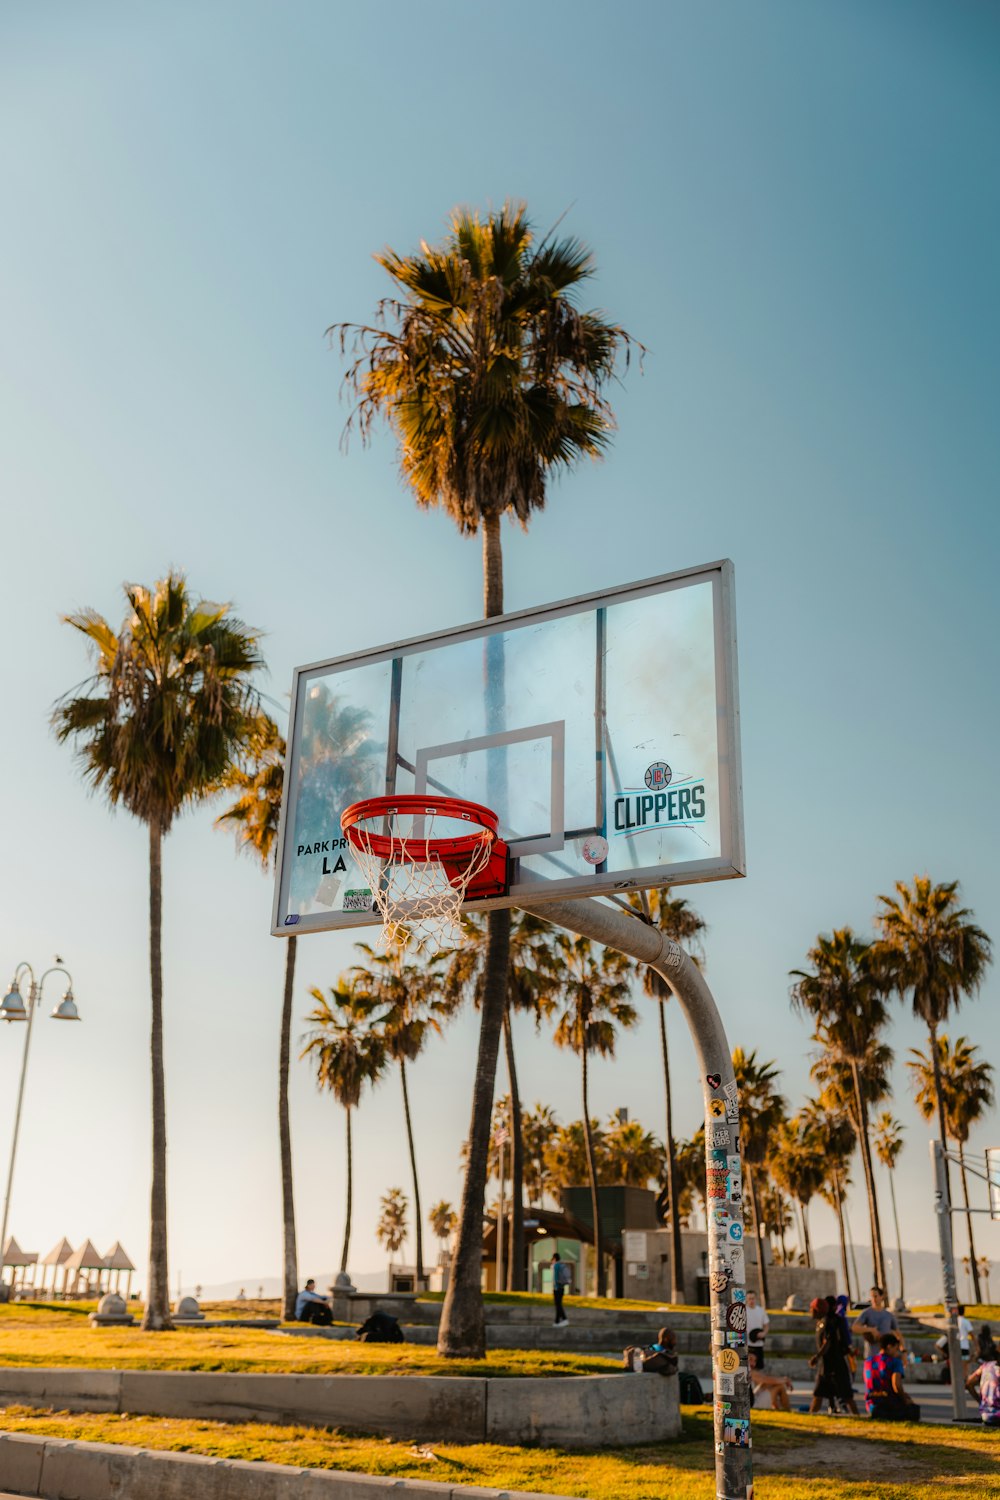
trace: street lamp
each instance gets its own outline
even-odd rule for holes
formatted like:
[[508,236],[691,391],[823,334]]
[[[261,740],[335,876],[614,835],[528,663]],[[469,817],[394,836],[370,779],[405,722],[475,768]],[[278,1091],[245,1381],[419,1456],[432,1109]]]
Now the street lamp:
[[[43,987],[46,980],[52,973],[62,973],[66,978],[67,986],[61,1000],[51,1013],[51,1018],[59,1020],[80,1020],[72,988],[72,979],[68,971],[58,962],[45,971],[37,981],[32,966],[24,961],[18,965],[0,1007],[0,1018],[7,1022],[27,1022],[18,1090],[14,1125],[0,1233],[0,1288],[2,1288],[3,1257],[7,1234],[8,1218],[20,1124],[27,1067],[34,1016],[41,1003]],[[23,973],[28,977],[27,1001],[21,996],[20,983]]]

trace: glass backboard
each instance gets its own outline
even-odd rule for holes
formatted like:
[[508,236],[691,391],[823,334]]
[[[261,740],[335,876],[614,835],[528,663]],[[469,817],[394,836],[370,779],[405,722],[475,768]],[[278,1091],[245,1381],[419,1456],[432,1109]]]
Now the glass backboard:
[[468,903],[474,909],[722,879],[744,875],[733,567],[725,561],[303,667],[294,674],[272,928],[276,935],[365,925],[380,920],[339,823],[344,808],[365,797],[408,793],[459,797],[494,808],[511,853],[507,895]]

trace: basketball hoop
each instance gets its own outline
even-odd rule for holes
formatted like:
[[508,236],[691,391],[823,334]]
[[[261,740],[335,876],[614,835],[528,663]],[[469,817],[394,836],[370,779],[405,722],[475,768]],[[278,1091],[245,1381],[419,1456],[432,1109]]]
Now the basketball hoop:
[[353,848],[354,857],[370,889],[372,901],[384,921],[380,944],[386,947],[409,936],[436,941],[441,947],[461,940],[461,909],[465,899],[501,895],[507,891],[507,845],[499,838],[497,814],[484,806],[457,798],[405,795],[368,798],[352,805],[341,816],[341,828]]

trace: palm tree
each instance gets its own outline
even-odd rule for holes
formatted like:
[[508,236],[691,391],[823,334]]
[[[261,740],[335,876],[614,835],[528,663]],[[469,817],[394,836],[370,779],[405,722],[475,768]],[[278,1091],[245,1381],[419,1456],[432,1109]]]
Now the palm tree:
[[389,1190],[380,1200],[380,1216],[375,1229],[376,1239],[387,1249],[391,1269],[392,1258],[402,1247],[406,1238],[409,1207],[404,1191],[397,1187]]
[[440,1033],[442,1020],[454,1012],[454,1000],[441,992],[439,976],[435,971],[440,967],[441,955],[426,955],[417,944],[410,946],[421,962],[405,962],[406,945],[396,942],[381,954],[364,942],[354,945],[365,957],[366,963],[352,969],[356,988],[381,1009],[379,1023],[388,1056],[398,1064],[401,1084],[414,1197],[416,1263],[417,1287],[423,1288],[424,1275],[421,1206],[415,1145],[408,1089],[406,1064],[415,1062],[432,1033]]
[[879,1035],[888,1022],[884,979],[874,958],[872,945],[857,938],[849,927],[835,930],[831,938],[821,934],[807,955],[813,971],[791,971],[797,982],[790,992],[794,1008],[809,1015],[815,1024],[814,1039],[824,1048],[825,1056],[833,1065],[841,1064],[849,1071],[853,1087],[853,1117],[856,1123],[867,1192],[876,1283],[885,1287],[885,1267],[869,1131],[868,1108],[871,1092],[864,1084],[862,1075],[871,1065],[873,1049],[879,1047],[890,1062],[892,1057]]
[[972,1129],[994,1105],[993,1067],[987,1061],[976,1061],[977,1047],[970,1045],[966,1037],[958,1037],[952,1047],[946,1033],[937,1033],[934,1044],[936,1054],[933,1060],[917,1049],[911,1049],[913,1060],[907,1063],[916,1089],[916,1102],[924,1118],[930,1120],[942,1103],[947,1134],[957,1145],[968,1229],[970,1269],[974,1302],[981,1302],[979,1278],[970,1206],[964,1149]]
[[696,1206],[704,1210],[706,1202],[706,1151],[704,1127],[700,1125],[690,1140],[678,1140],[676,1144],[676,1166],[679,1185],[678,1196],[678,1215],[682,1226],[689,1226]]
[[171,572],[151,589],[126,584],[127,613],[117,632],[92,608],[62,618],[85,637],[96,661],[93,677],[57,702],[52,723],[59,742],[73,741],[85,782],[146,825],[149,843],[152,1117],[152,1167],[149,1281],[143,1328],[155,1330],[170,1328],[166,1212],[166,1133],[162,1001],[162,843],[179,814],[214,793],[231,766],[245,756],[259,726],[259,700],[251,676],[263,665],[258,635],[230,613],[230,606],[193,599],[181,574]]
[[[679,1190],[676,1180],[676,1154],[673,1133],[671,1088],[665,1006],[673,993],[665,979],[650,966],[640,965],[644,993],[658,1002],[661,1054],[665,1096],[666,1192],[671,1231],[671,1304],[683,1303],[683,1246],[679,1213],[674,1212],[675,1192]],[[701,946],[707,930],[707,923],[686,899],[672,896],[670,888],[632,894],[630,903],[671,939],[689,950],[694,949],[693,957],[700,967],[703,954]]]
[[[376,749],[370,737],[371,714],[346,705],[321,684],[314,692],[301,749],[301,765],[310,767],[307,798],[324,797],[330,811],[349,804],[368,790],[367,774]],[[238,848],[256,858],[266,872],[272,868],[276,849],[284,781],[285,741],[271,719],[262,714],[250,765],[233,767],[224,779],[223,787],[238,794],[235,802],[216,819],[216,827],[234,832]],[[278,1116],[283,1218],[284,1266],[283,1317],[292,1320],[298,1289],[298,1277],[289,1110],[289,1082],[294,978],[298,939],[292,934],[286,938],[286,955],[279,1046]],[[302,905],[312,891],[297,892]],[[307,878],[295,872],[294,880]]]
[[756,1049],[748,1054],[738,1046],[732,1054],[735,1080],[739,1089],[740,1111],[740,1133],[743,1165],[749,1191],[753,1229],[758,1249],[758,1274],[761,1305],[767,1307],[768,1294],[764,1247],[765,1228],[758,1197],[758,1175],[765,1175],[774,1137],[785,1115],[786,1101],[777,1091],[777,1080],[780,1075],[774,1061],[758,1062]]
[[896,897],[881,895],[874,923],[880,936],[875,953],[888,981],[902,999],[910,995],[914,1012],[928,1028],[941,1144],[947,1140],[946,1121],[938,1068],[937,1032],[964,998],[977,994],[992,958],[992,944],[986,933],[971,921],[972,910],[959,906],[959,885],[957,881],[934,885],[928,876],[915,876],[912,887],[896,882]]
[[819,1188],[819,1193],[833,1208],[837,1218],[844,1285],[849,1298],[852,1294],[845,1227],[845,1195],[850,1182],[849,1165],[857,1139],[855,1127],[837,1097],[826,1090],[815,1100],[809,1100],[800,1113],[805,1127],[816,1139],[825,1164],[824,1179]]
[[310,994],[317,1004],[306,1018],[313,1029],[304,1039],[303,1057],[312,1056],[315,1061],[318,1088],[330,1090],[346,1112],[346,1213],[340,1272],[346,1275],[352,1224],[353,1194],[353,1161],[352,1112],[358,1107],[364,1087],[378,1082],[385,1068],[387,1055],[385,1039],[373,1021],[377,1007],[368,996],[357,989],[351,976],[346,975],[330,990],[328,1000],[319,988],[311,988]]
[[440,1200],[429,1209],[428,1220],[435,1235],[439,1240],[442,1254],[457,1225],[458,1220],[451,1204],[444,1200]]
[[[588,1132],[581,1120],[557,1127],[544,1149],[544,1164],[547,1181],[556,1189],[564,1189],[589,1182]],[[605,1175],[606,1156],[604,1131],[597,1120],[589,1120],[590,1146],[599,1177]]]
[[889,1110],[884,1110],[876,1117],[873,1127],[873,1142],[880,1161],[887,1169],[889,1175],[890,1191],[899,1266],[899,1302],[905,1302],[905,1283],[902,1247],[894,1186],[895,1165],[903,1146],[902,1132],[903,1128],[900,1122],[894,1118]]
[[[523,1217],[525,1147],[511,1015],[518,1013],[533,1016],[537,1033],[543,1018],[552,1013],[550,947],[553,933],[552,926],[527,912],[511,914],[507,997],[503,1020],[503,1035],[510,1092],[508,1096],[511,1151],[512,1209],[510,1219],[510,1241],[506,1258],[507,1289],[517,1291],[526,1289]],[[481,1007],[484,983],[486,948],[484,922],[471,912],[463,919],[469,940],[450,953],[445,989],[452,996],[471,995]]]
[[617,1027],[632,1027],[638,1020],[637,1010],[629,1003],[628,960],[610,949],[597,950],[589,939],[562,932],[556,935],[553,947],[559,967],[553,971],[553,994],[562,1011],[553,1037],[557,1045],[574,1051],[581,1061],[583,1121],[591,1196],[597,1277],[597,1296],[606,1296],[606,1271],[603,1254],[597,1168],[589,1110],[589,1057],[594,1054],[604,1057],[614,1056]]
[[621,1121],[612,1116],[605,1135],[606,1177],[609,1184],[647,1188],[651,1178],[659,1184],[664,1176],[666,1155],[663,1145],[637,1121]]
[[[631,342],[625,330],[575,305],[578,288],[594,271],[593,257],[579,241],[546,236],[537,245],[523,205],[508,204],[485,219],[465,210],[454,213],[445,242],[404,257],[389,249],[376,258],[394,282],[396,295],[383,300],[372,325],[334,325],[343,351],[353,338],[354,356],[345,379],[358,401],[347,426],[356,425],[365,441],[380,418],[387,420],[398,441],[402,472],[420,507],[443,507],[464,535],[483,534],[484,612],[487,619],[503,612],[501,518],[506,512],[525,525],[544,504],[548,478],[587,456],[598,458],[610,440],[614,419],[604,391]],[[439,1351],[446,1357],[482,1357],[486,1347],[481,1282],[482,1229],[490,1116],[506,996],[510,921],[509,909],[489,913],[480,1030],[467,1166],[454,1263],[439,1330]],[[503,662],[487,647],[497,706],[503,703]]]
[[789,1194],[799,1205],[801,1224],[802,1246],[805,1266],[811,1267],[812,1263],[808,1216],[809,1203],[821,1189],[826,1177],[827,1163],[822,1141],[818,1138],[811,1116],[801,1113],[781,1124],[776,1134],[774,1151],[769,1161],[770,1172],[778,1188]]
[[522,1111],[522,1133],[524,1149],[523,1181],[530,1203],[542,1204],[549,1185],[549,1176],[546,1160],[546,1149],[560,1128],[554,1110],[538,1102],[532,1111]]

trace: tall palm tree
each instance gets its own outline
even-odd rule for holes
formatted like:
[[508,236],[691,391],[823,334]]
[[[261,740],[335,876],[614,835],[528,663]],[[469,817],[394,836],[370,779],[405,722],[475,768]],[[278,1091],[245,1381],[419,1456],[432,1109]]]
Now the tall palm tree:
[[761,1305],[767,1307],[768,1289],[764,1249],[765,1226],[759,1201],[758,1182],[760,1176],[766,1176],[766,1164],[771,1154],[773,1139],[786,1113],[786,1101],[776,1088],[780,1073],[774,1061],[758,1062],[756,1049],[748,1053],[738,1046],[732,1054],[735,1080],[739,1089],[740,1111],[740,1132],[743,1166],[749,1192],[754,1233],[757,1246],[759,1289]]
[[523,1182],[530,1203],[541,1205],[549,1188],[549,1175],[546,1163],[546,1149],[555,1136],[559,1128],[558,1120],[552,1108],[539,1102],[531,1111],[522,1111],[522,1132],[524,1147]]
[[148,1296],[142,1326],[155,1331],[170,1327],[166,1214],[166,1122],[163,1054],[162,911],[162,843],[179,814],[214,793],[231,766],[245,756],[259,726],[259,699],[251,677],[263,665],[258,634],[230,613],[230,606],[193,598],[182,575],[172,572],[153,586],[125,585],[127,611],[118,632],[93,608],[62,617],[84,636],[95,662],[92,678],[57,701],[52,723],[59,742],[72,741],[86,782],[147,826],[149,849],[152,1117],[152,1170]]
[[903,1250],[900,1234],[894,1184],[895,1164],[903,1147],[902,1124],[886,1108],[873,1121],[872,1141],[879,1159],[888,1172],[899,1269],[899,1302],[905,1302],[905,1281],[903,1261]]
[[591,1056],[613,1057],[618,1027],[631,1027],[638,1022],[638,1014],[629,999],[629,964],[625,958],[610,949],[598,950],[588,938],[559,932],[553,944],[558,966],[553,972],[553,995],[562,1011],[553,1037],[557,1045],[574,1051],[581,1061],[583,1117],[593,1218],[598,1297],[606,1296],[606,1270],[603,1253],[597,1164],[594,1152],[589,1107],[589,1060]]
[[389,1190],[380,1200],[380,1216],[376,1224],[375,1231],[376,1238],[388,1251],[391,1266],[393,1257],[402,1247],[406,1240],[409,1206],[404,1191],[397,1187]]
[[[666,1003],[673,994],[665,979],[650,966],[640,965],[644,993],[657,1001],[665,1098],[666,1193],[671,1232],[671,1302],[676,1305],[683,1302],[683,1246],[679,1213],[674,1212],[675,1191],[680,1191],[676,1179],[676,1153],[673,1133],[672,1102],[666,1017]],[[630,903],[671,939],[689,951],[700,968],[703,957],[703,940],[707,930],[707,923],[686,899],[673,896],[669,886],[665,888],[631,895]]]
[[695,1209],[704,1210],[706,1205],[705,1137],[703,1124],[695,1132],[690,1140],[679,1140],[676,1144],[676,1165],[679,1184],[678,1199],[678,1214],[682,1227],[690,1225]]
[[825,1090],[818,1098],[807,1102],[800,1114],[806,1128],[815,1138],[822,1153],[825,1169],[819,1192],[834,1210],[837,1219],[844,1286],[849,1297],[853,1294],[848,1263],[847,1236],[845,1229],[845,1199],[850,1180],[849,1164],[857,1141],[856,1129],[837,1096]]
[[834,1064],[842,1063],[851,1074],[854,1107],[851,1112],[856,1124],[867,1193],[876,1283],[885,1287],[885,1266],[869,1130],[868,1107],[871,1098],[862,1076],[871,1061],[873,1048],[880,1046],[891,1062],[891,1054],[879,1038],[889,1019],[885,998],[885,981],[873,953],[872,945],[856,937],[849,927],[835,930],[832,936],[820,935],[808,956],[812,971],[791,971],[797,982],[791,990],[792,1006],[810,1017],[814,1023],[814,1039],[822,1045],[826,1057]]
[[[591,252],[577,240],[546,236],[537,244],[524,205],[508,204],[485,218],[465,210],[454,213],[445,241],[406,256],[389,249],[375,258],[394,282],[394,295],[382,300],[372,325],[333,325],[343,351],[352,339],[355,353],[345,379],[358,401],[349,421],[367,439],[378,419],[386,419],[398,441],[402,472],[420,507],[442,507],[465,536],[483,532],[484,615],[491,618],[504,610],[500,520],[506,512],[525,526],[545,502],[547,479],[586,457],[599,457],[610,441],[614,417],[604,392],[631,340],[623,328],[575,305],[580,287],[595,271]],[[467,1165],[454,1264],[440,1324],[438,1350],[446,1357],[482,1357],[486,1345],[480,1274],[490,1115],[506,995],[510,921],[509,909],[489,913],[480,1032]],[[503,662],[487,647],[496,703],[503,703]]]
[[370,998],[356,988],[351,976],[345,975],[329,990],[329,1000],[318,987],[309,992],[316,1004],[305,1020],[313,1028],[304,1039],[303,1056],[314,1059],[318,1088],[331,1091],[346,1113],[346,1207],[340,1273],[347,1274],[353,1207],[353,1153],[352,1112],[358,1108],[364,1087],[378,1082],[387,1063],[386,1041],[375,1022],[377,1007]]
[[799,1205],[801,1224],[802,1247],[805,1265],[811,1268],[812,1260],[808,1215],[809,1204],[825,1182],[827,1165],[823,1143],[818,1136],[810,1116],[801,1112],[780,1125],[775,1137],[775,1149],[769,1161],[770,1172],[778,1188],[783,1190]]
[[[926,1024],[930,1040],[930,1058],[933,1069],[940,1139],[943,1148],[947,1135],[936,1042],[937,1031],[960,1006],[962,999],[977,994],[992,959],[992,940],[972,920],[972,910],[959,906],[959,883],[955,881],[934,885],[928,876],[915,876],[911,887],[897,881],[895,897],[879,895],[875,923],[879,936],[874,953],[893,989],[904,999],[909,994],[914,1014]],[[945,1173],[949,1176],[946,1158]]]
[[[525,1150],[512,1021],[513,1014],[531,1015],[537,1029],[552,1010],[551,981],[552,925],[526,912],[514,912],[510,924],[508,983],[503,1020],[503,1038],[510,1091],[507,1097],[511,1140],[510,1164],[512,1185],[509,1246],[506,1258],[507,1290],[525,1290],[524,1221],[524,1174]],[[472,912],[463,921],[469,940],[450,953],[444,991],[452,997],[471,995],[478,1007],[483,1001],[486,950],[485,922]]]
[[[314,692],[301,749],[301,765],[310,769],[308,798],[324,797],[329,811],[348,804],[365,793],[368,785],[367,774],[377,747],[371,739],[371,714],[345,704],[322,685]],[[236,799],[216,820],[216,827],[235,833],[238,848],[256,858],[266,872],[273,869],[284,782],[285,742],[273,720],[262,714],[249,765],[235,765],[223,780],[224,789],[238,793]],[[298,1278],[289,1105],[289,1083],[294,979],[298,939],[292,934],[286,938],[285,970],[279,1040],[278,1118],[283,1220],[284,1267],[283,1316],[287,1320],[294,1318]],[[297,892],[301,903],[310,898],[311,890]]]
[[935,1039],[937,1067],[927,1055],[916,1049],[911,1049],[913,1060],[907,1063],[916,1091],[916,1102],[924,1118],[931,1120],[939,1103],[943,1103],[947,1135],[957,1144],[968,1234],[970,1267],[974,1302],[982,1301],[970,1205],[964,1149],[972,1129],[995,1104],[992,1064],[975,1059],[979,1049],[960,1036],[952,1046],[946,1033],[938,1033]]
[[651,1179],[659,1184],[664,1177],[666,1154],[664,1146],[636,1120],[621,1121],[614,1117],[609,1122],[605,1136],[607,1180],[609,1184],[647,1188]]
[[[407,1064],[415,1062],[432,1034],[440,1034],[442,1021],[454,1012],[454,999],[441,991],[439,972],[443,955],[426,953],[418,945],[395,942],[382,954],[364,942],[354,945],[365,957],[365,962],[352,970],[356,988],[381,1009],[379,1023],[388,1056],[398,1064],[413,1185],[417,1286],[422,1288],[424,1279],[421,1203],[414,1134],[407,1079]],[[417,961],[405,961],[409,951]]]

